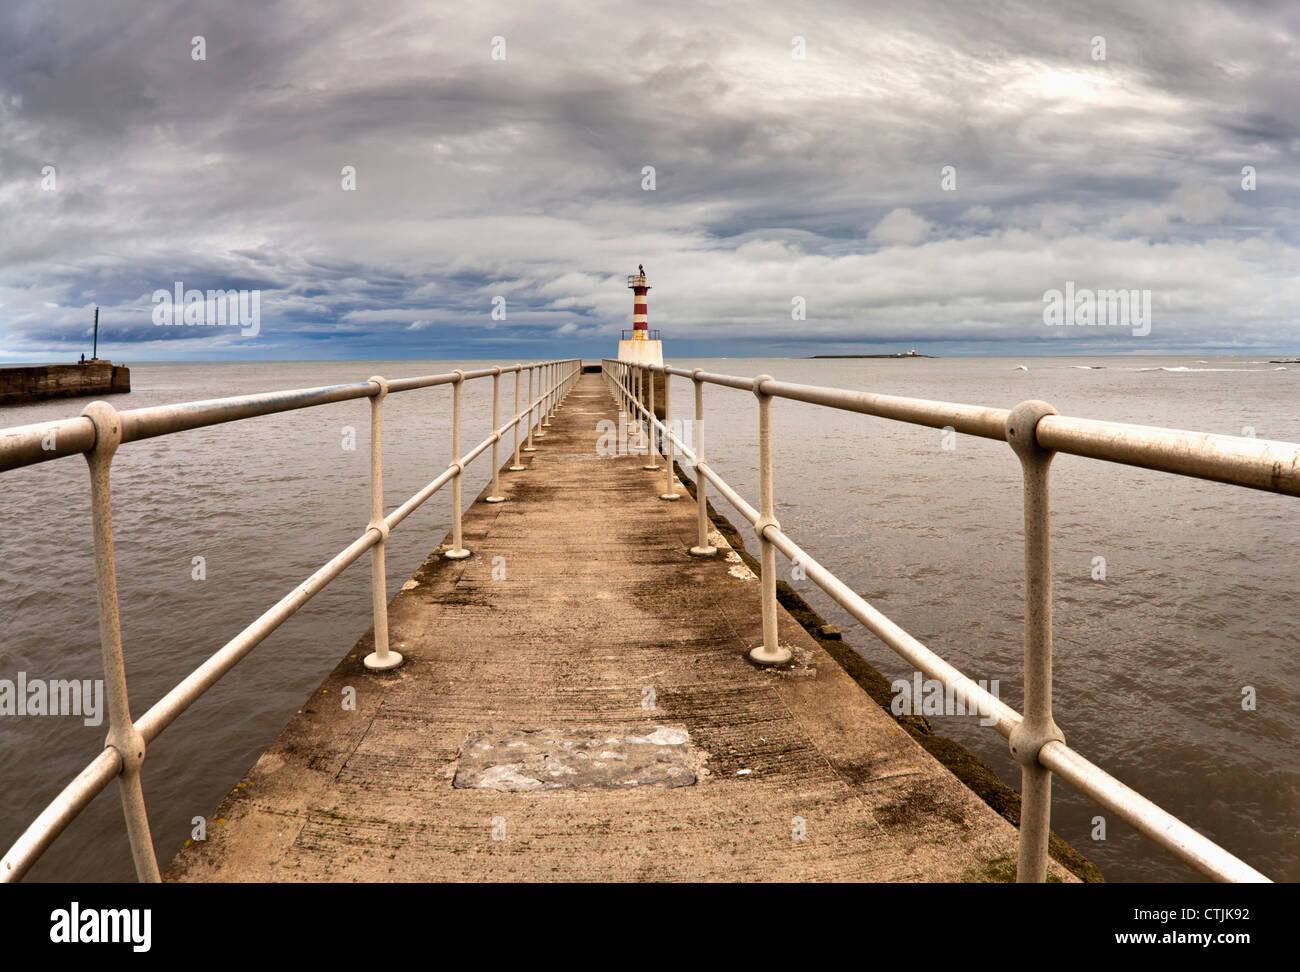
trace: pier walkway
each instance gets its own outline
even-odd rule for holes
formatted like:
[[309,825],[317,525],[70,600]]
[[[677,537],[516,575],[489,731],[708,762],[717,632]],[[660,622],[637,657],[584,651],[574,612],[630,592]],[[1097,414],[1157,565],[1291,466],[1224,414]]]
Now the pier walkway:
[[[795,664],[786,671],[756,667],[745,654],[762,640],[760,584],[717,534],[715,558],[689,556],[697,532],[694,503],[661,501],[664,473],[644,470],[645,456],[598,457],[596,423],[618,419],[618,408],[600,375],[587,374],[574,385],[522,471],[501,474],[507,502],[489,505],[481,494],[463,516],[467,560],[446,559],[441,545],[390,603],[390,641],[407,661],[392,672],[370,672],[361,663],[373,644],[369,632],[343,659],[209,820],[207,841],[184,848],[164,872],[165,879],[206,881],[775,880],[956,881],[985,879],[998,862],[1016,861],[1017,832],[915,743],[782,609],[779,640],[795,650]],[[1073,880],[1053,862],[1050,874]]]

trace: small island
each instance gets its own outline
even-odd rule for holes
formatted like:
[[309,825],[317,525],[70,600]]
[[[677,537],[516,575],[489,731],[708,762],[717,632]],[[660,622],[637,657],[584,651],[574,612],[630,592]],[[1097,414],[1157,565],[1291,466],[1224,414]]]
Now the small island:
[[908,358],[932,358],[936,356],[919,353],[913,349],[906,352],[899,352],[883,354],[848,354],[826,355],[814,355],[809,357],[815,359],[885,359]]

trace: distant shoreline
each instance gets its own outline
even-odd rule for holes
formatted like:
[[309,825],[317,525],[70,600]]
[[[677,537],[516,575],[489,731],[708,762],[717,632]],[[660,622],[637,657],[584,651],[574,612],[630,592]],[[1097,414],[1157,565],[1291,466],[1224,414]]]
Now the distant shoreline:
[[906,358],[934,358],[935,356],[913,352],[902,353],[902,352],[886,354],[852,354],[830,355],[811,355],[810,359],[883,359]]

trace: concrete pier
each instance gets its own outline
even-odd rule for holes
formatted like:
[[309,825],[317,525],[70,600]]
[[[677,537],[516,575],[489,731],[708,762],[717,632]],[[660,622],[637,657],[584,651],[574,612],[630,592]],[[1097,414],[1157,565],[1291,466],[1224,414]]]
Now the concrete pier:
[[130,372],[128,367],[97,359],[81,363],[0,368],[0,405],[19,405],[59,398],[96,396],[130,392]]
[[[596,422],[619,417],[600,375],[582,375],[522,472],[501,474],[507,503],[474,502],[463,519],[467,560],[448,560],[435,551],[390,604],[390,638],[408,661],[391,673],[368,672],[360,661],[372,648],[369,633],[355,645],[209,819],[207,840],[183,848],[164,874],[169,880],[228,881],[771,881],[975,881],[995,879],[1016,860],[1016,831],[917,744],[782,610],[780,640],[796,650],[789,670],[761,670],[745,657],[762,636],[759,584],[718,533],[716,559],[691,558],[696,526],[693,503],[660,501],[664,474],[643,470],[644,456],[599,457]],[[1054,878],[1074,880],[1053,862]]]

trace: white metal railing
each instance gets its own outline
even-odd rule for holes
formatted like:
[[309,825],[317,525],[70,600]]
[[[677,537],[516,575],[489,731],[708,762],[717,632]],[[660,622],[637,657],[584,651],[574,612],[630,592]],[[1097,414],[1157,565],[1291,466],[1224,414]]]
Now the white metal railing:
[[[143,881],[158,881],[160,876],[140,782],[140,769],[147,748],[170,724],[238,662],[347,567],[370,549],[375,651],[363,660],[369,669],[385,671],[401,663],[402,656],[389,648],[384,553],[389,532],[450,481],[452,488],[452,548],[443,555],[454,559],[470,556],[463,543],[461,481],[465,468],[491,446],[493,473],[490,502],[504,501],[500,481],[499,444],[504,433],[514,430],[514,471],[522,469],[520,451],[536,451],[533,442],[581,372],[580,359],[557,360],[394,380],[375,376],[364,382],[121,411],[100,400],[88,405],[80,417],[0,430],[0,472],[72,455],[85,454],[90,470],[100,634],[110,726],[104,749],[64,788],[0,859],[0,882],[19,881],[50,844],[115,777],[119,780],[127,829],[137,876]],[[121,444],[191,429],[358,398],[370,398],[371,429],[369,522],[361,535],[216,652],[135,721],[130,714],[119,616],[110,501],[110,468],[113,455]],[[453,401],[451,462],[446,470],[386,516],[382,508],[382,403],[387,394],[451,384]],[[493,433],[468,452],[461,454],[462,387],[464,382],[490,376],[493,383]],[[500,375],[515,375],[514,416],[508,423],[499,424]],[[529,390],[521,412],[521,385],[526,371]],[[520,445],[520,424],[526,423],[527,444]]]
[[[1053,772],[1187,864],[1215,880],[1261,882],[1269,879],[1069,748],[1052,717],[1052,590],[1050,570],[1050,464],[1057,451],[1289,495],[1300,495],[1300,444],[1138,426],[1060,416],[1047,402],[1027,401],[1010,410],[915,399],[778,381],[767,375],[748,378],[605,359],[601,370],[613,394],[632,420],[650,425],[650,470],[660,442],[666,461],[664,500],[674,500],[673,449],[677,447],[696,470],[698,542],[689,552],[709,556],[706,483],[710,483],[754,527],[760,546],[764,642],[749,653],[758,664],[784,664],[791,656],[777,639],[775,551],[799,563],[807,577],[920,673],[943,683],[969,710],[990,716],[1022,770],[1017,880],[1028,883],[1045,881],[1050,820],[1050,786]],[[1022,465],[1025,532],[1024,715],[1020,714],[919,642],[858,595],[784,533],[774,514],[770,412],[774,397],[1006,441]],[[760,501],[757,510],[713,470],[705,457],[702,439],[705,383],[752,392],[758,400]],[[695,429],[689,444],[672,429],[671,377],[691,378],[695,394]],[[663,422],[656,418],[654,374],[664,374]]]

